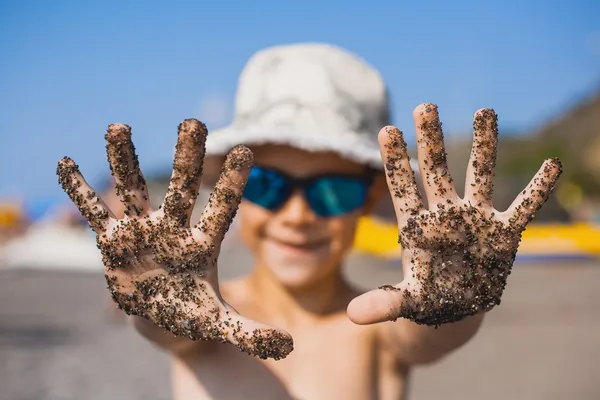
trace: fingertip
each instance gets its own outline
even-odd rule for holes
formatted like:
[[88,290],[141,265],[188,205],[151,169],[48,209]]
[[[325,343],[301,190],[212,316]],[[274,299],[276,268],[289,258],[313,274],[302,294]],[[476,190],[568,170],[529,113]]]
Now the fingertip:
[[[264,360],[269,359],[280,360],[285,358],[293,351],[294,347],[293,338],[288,332],[264,325],[259,327],[250,328],[250,330],[246,330],[238,324],[239,330],[228,333],[230,342],[234,344],[242,351]],[[246,321],[252,324],[257,324],[252,321]]]
[[240,144],[231,149],[228,154],[225,161],[225,168],[229,170],[233,169],[239,171],[242,169],[250,169],[254,163],[254,159],[252,151],[246,146]]
[[401,303],[400,296],[401,289],[387,285],[382,287],[365,293],[353,299],[347,306],[347,316],[352,322],[358,325],[366,325],[388,321],[397,318],[398,305]]
[[552,158],[546,159],[545,162],[547,167],[551,168],[552,171],[557,177],[561,175],[563,171],[563,167],[562,163],[559,158],[554,157]]
[[436,118],[438,115],[438,106],[433,103],[422,103],[416,107],[413,111],[413,118],[416,120],[430,120]]
[[482,108],[477,110],[474,114],[474,118],[479,118],[492,119],[497,118],[497,114],[496,114],[494,109],[492,108]]
[[250,352],[262,359],[266,359],[270,358],[276,360],[280,360],[286,358],[294,349],[293,337],[287,332],[278,329],[268,328],[254,330],[250,343],[252,348]]
[[113,123],[108,126],[105,138],[109,141],[121,140],[130,138],[131,134],[131,128],[129,125],[120,123]]
[[191,135],[193,136],[200,135],[205,137],[208,133],[206,125],[202,122],[197,119],[193,118],[188,118],[181,122],[178,126],[178,135]]
[[65,156],[60,160],[58,161],[57,165],[59,168],[76,167],[77,165],[74,161],[74,160],[67,156]]
[[238,144],[231,149],[229,153],[232,154],[248,154],[251,158],[253,154],[249,147],[243,144]]
[[358,325],[365,325],[366,321],[364,317],[363,308],[359,299],[362,296],[360,296],[352,300],[351,300],[347,307],[346,311],[347,315],[351,322]]
[[549,181],[547,185],[550,193],[554,192],[558,181],[563,172],[562,164],[558,158],[550,158],[545,161],[544,165],[543,170],[545,177]]
[[378,141],[380,145],[385,145],[395,138],[399,137],[397,136],[402,136],[402,131],[398,128],[392,125],[388,125],[384,127],[378,132]]
[[65,156],[60,160],[58,161],[57,166],[56,173],[59,177],[59,181],[63,186],[67,183],[71,176],[75,173],[79,173],[79,166],[70,158]]
[[[474,113],[473,120],[473,126],[475,138],[484,136],[483,137],[489,140],[493,140],[493,146],[496,146],[496,143],[498,135],[498,117],[493,108],[481,108]],[[486,148],[480,150],[489,150],[496,151],[495,147],[491,147],[487,144]]]

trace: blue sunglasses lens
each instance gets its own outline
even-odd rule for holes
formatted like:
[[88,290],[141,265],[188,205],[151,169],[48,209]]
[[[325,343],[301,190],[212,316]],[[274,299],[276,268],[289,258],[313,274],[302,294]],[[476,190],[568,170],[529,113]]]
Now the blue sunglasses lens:
[[[317,215],[323,217],[329,217],[346,214],[360,208],[366,200],[368,189],[367,181],[356,178],[331,176],[316,179],[305,188],[304,192],[307,202]],[[282,206],[289,198],[294,188],[290,180],[279,172],[263,168],[259,166],[253,166],[243,193],[244,198],[268,210],[275,210]]]
[[306,190],[306,197],[308,202],[315,213],[320,216],[327,217],[342,215],[353,211],[363,206],[367,197],[368,187],[365,181],[355,178],[333,177],[324,177],[313,182]]
[[254,166],[251,171],[245,188],[243,194],[244,198],[262,207],[270,210],[274,210],[282,206],[284,202],[288,199],[292,189],[285,177],[275,171],[264,169],[258,166]]

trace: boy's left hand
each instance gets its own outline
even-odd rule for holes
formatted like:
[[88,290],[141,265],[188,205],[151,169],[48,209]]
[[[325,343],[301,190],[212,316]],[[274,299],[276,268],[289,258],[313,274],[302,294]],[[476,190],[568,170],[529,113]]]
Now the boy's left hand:
[[420,324],[434,326],[459,321],[469,316],[490,310],[499,304],[517,252],[522,232],[552,192],[563,169],[558,159],[547,159],[525,190],[520,193],[508,209],[502,212],[495,210],[492,204],[493,178],[497,147],[498,126],[496,113],[490,109],[481,109],[474,115],[474,141],[467,171],[464,197],[458,197],[447,163],[441,126],[436,104],[423,104],[416,108],[413,115],[417,132],[418,160],[428,205],[425,209],[410,165],[402,132],[391,126],[383,128],[378,135],[388,184],[397,213],[404,279],[400,284],[383,286],[353,300],[348,309],[348,315],[355,323],[366,324],[405,318]]

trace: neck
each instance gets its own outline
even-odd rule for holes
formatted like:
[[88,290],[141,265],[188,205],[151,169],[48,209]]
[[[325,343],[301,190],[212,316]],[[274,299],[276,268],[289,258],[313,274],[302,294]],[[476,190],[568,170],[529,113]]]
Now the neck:
[[249,285],[261,296],[261,310],[276,318],[281,318],[290,323],[303,320],[323,318],[333,313],[344,311],[349,301],[352,297],[352,290],[342,277],[341,268],[336,268],[333,273],[303,287],[292,287],[284,286],[266,266],[257,265],[248,278]]

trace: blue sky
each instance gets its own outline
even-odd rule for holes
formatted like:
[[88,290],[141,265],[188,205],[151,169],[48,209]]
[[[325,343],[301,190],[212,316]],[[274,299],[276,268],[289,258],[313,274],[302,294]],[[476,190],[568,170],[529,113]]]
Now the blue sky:
[[437,102],[449,139],[471,130],[473,112],[480,107],[494,107],[499,114],[501,131],[529,131],[600,87],[600,3],[593,1],[383,1],[353,2],[304,0],[300,2],[260,1],[252,4],[246,1],[177,1],[172,3],[153,1],[12,1],[0,1],[0,137],[1,159],[0,197],[23,196],[30,198],[67,199],[58,186],[55,175],[56,161],[66,154],[74,158],[92,184],[108,173],[104,150],[104,134],[107,124],[120,121],[131,125],[142,168],[149,173],[170,165],[178,122],[189,117],[201,118],[213,129],[230,121],[238,75],[250,55],[268,45],[308,41],[330,42],[357,53],[381,71],[392,92],[394,121],[414,143],[411,110],[422,101]]

